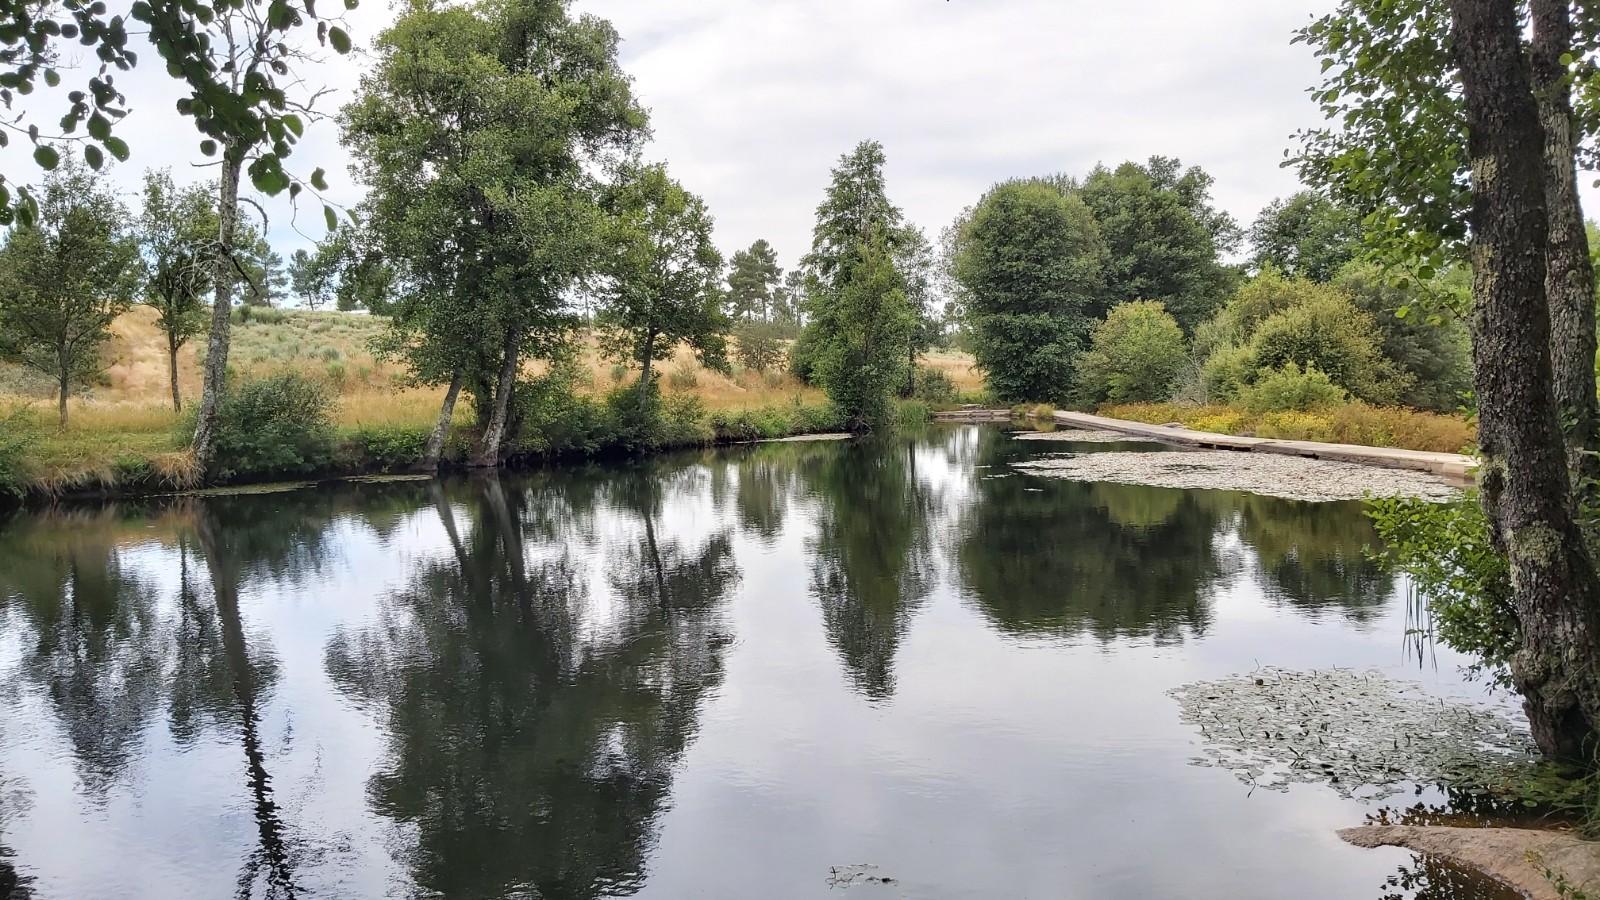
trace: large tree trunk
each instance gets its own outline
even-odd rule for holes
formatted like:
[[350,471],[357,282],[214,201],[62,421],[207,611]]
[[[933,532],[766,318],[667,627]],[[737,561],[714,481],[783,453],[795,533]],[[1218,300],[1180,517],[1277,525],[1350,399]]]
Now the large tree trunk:
[[1546,288],[1551,321],[1551,347],[1555,400],[1563,429],[1572,484],[1577,495],[1591,494],[1600,468],[1600,413],[1597,407],[1595,370],[1596,344],[1594,274],[1577,186],[1574,138],[1575,126],[1566,67],[1560,57],[1571,52],[1573,37],[1569,0],[1532,0],[1531,73],[1544,139],[1545,180],[1548,226]]
[[202,470],[210,468],[215,450],[215,437],[225,382],[227,360],[230,343],[230,324],[232,291],[236,275],[232,254],[238,214],[238,191],[242,162],[232,145],[225,145],[219,183],[219,228],[214,260],[214,294],[201,400],[193,443],[195,457]]
[[498,465],[500,461],[500,449],[505,435],[509,412],[509,405],[514,389],[516,375],[520,358],[520,340],[519,329],[510,325],[506,331],[502,349],[503,356],[491,416],[482,435],[479,450],[473,462],[474,466],[487,467]]
[[182,407],[180,392],[178,366],[178,355],[180,346],[175,333],[169,331],[168,335],[169,363],[169,381],[174,411],[181,413]]
[[1451,0],[1452,36],[1463,83],[1473,184],[1472,237],[1475,384],[1479,403],[1482,501],[1495,543],[1509,558],[1514,606],[1521,625],[1522,643],[1510,666],[1539,748],[1552,757],[1583,759],[1600,716],[1600,585],[1572,513],[1564,449],[1551,381],[1549,308],[1545,296],[1547,219],[1544,194],[1543,137],[1521,47],[1515,0]]
[[464,379],[464,372],[458,368],[453,376],[442,404],[438,418],[426,445],[423,460],[424,467],[429,470],[437,469],[452,419],[454,410]]
[[639,383],[639,390],[638,407],[641,415],[648,411],[651,394],[651,374],[656,336],[655,331],[647,334],[641,353],[642,361],[641,375]]

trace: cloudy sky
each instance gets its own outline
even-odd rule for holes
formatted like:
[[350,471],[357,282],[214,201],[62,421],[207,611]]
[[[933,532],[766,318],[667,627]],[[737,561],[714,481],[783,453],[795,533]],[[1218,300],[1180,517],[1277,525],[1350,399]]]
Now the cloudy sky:
[[[886,145],[890,197],[933,236],[996,179],[1060,171],[1082,174],[1095,164],[1166,154],[1203,167],[1216,178],[1215,200],[1246,224],[1266,202],[1297,189],[1294,172],[1279,167],[1293,131],[1317,124],[1320,115],[1305,93],[1318,74],[1308,49],[1290,43],[1291,32],[1335,0],[1164,0],[1119,4],[1058,0],[576,0],[576,9],[610,18],[623,36],[622,60],[653,120],[648,156],[667,161],[676,177],[707,200],[716,218],[718,242],[728,253],[762,236],[773,242],[786,266],[807,249],[813,212],[836,159],[863,138]],[[135,155],[113,175],[130,193],[144,167],[169,166],[179,179],[205,177],[191,126],[172,111],[177,94],[151,53],[122,86],[135,110],[121,129]],[[314,125],[292,159],[302,176],[321,165],[335,178],[334,197],[348,203],[359,196],[331,121]],[[285,255],[321,235],[320,208],[302,209],[295,227],[286,201],[266,203],[273,242]],[[328,60],[309,80],[333,87],[329,110],[351,97],[363,64],[359,57]],[[383,0],[366,0],[348,23],[359,45],[394,15]],[[7,174],[34,171],[15,148],[0,155]],[[43,123],[59,117],[60,107],[44,107]]]

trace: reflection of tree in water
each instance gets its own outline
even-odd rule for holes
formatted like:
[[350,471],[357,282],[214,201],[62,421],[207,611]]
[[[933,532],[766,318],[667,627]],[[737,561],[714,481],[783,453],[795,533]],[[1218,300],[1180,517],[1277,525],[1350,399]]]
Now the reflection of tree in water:
[[0,542],[0,617],[19,617],[24,640],[20,664],[22,677],[42,690],[69,745],[85,795],[100,802],[139,751],[144,728],[161,703],[165,646],[156,593],[127,563],[117,544],[126,535],[124,515],[114,506],[90,512],[66,512],[23,519]]
[[[414,844],[403,852],[418,888],[450,897],[498,897],[514,891],[542,897],[586,897],[630,892],[639,886],[656,819],[669,795],[673,767],[695,732],[699,702],[722,677],[717,609],[737,576],[727,535],[716,535],[698,549],[687,548],[671,529],[670,472],[646,465],[605,480],[583,471],[517,488],[491,478],[434,489],[435,505],[451,546],[448,555],[419,564],[408,585],[390,598],[383,620],[368,630],[340,632],[327,646],[327,668],[335,683],[382,721],[389,740],[389,760],[368,786],[374,810],[406,826]],[[597,567],[610,590],[592,582],[583,549],[593,538],[605,552]]]
[[812,593],[818,599],[829,640],[840,653],[847,672],[859,691],[871,699],[886,698],[894,693],[893,659],[914,612],[932,586],[932,554],[929,519],[935,512],[932,490],[918,478],[913,444],[898,439],[859,440],[814,457],[806,469],[806,486],[818,500],[817,531],[813,543]]
[[1086,632],[1104,640],[1125,636],[1150,636],[1160,641],[1180,639],[1186,631],[1202,632],[1211,620],[1208,593],[1224,570],[1214,541],[1222,517],[1213,504],[1194,492],[1102,483],[1084,483],[1009,474],[1004,477],[980,477],[962,525],[957,554],[960,579],[994,625],[1010,633],[1071,635]]
[[1271,580],[1270,588],[1289,603],[1304,609],[1335,607],[1359,622],[1377,614],[1390,598],[1394,580],[1367,554],[1367,548],[1377,546],[1378,535],[1358,503],[1312,503],[1242,494],[1238,500],[1240,511],[1240,537],[1255,550],[1263,573]]

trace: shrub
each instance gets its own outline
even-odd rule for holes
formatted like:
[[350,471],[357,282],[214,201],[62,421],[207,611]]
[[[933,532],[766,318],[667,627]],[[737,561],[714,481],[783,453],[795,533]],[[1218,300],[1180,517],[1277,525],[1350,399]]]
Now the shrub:
[[1238,404],[1247,411],[1254,413],[1282,411],[1305,411],[1326,408],[1343,402],[1346,398],[1345,391],[1331,380],[1328,375],[1313,367],[1302,369],[1296,363],[1290,362],[1275,370],[1259,377],[1255,383],[1240,390],[1237,397]]
[[21,499],[26,493],[29,477],[24,460],[28,448],[36,436],[35,426],[24,407],[18,407],[7,414],[0,422],[0,498]]
[[340,449],[349,466],[385,472],[399,471],[415,467],[420,463],[431,428],[427,426],[387,425],[363,425],[348,435]]
[[1247,417],[1239,412],[1230,411],[1216,414],[1199,416],[1188,422],[1185,426],[1194,430],[1220,434],[1236,435],[1249,430]]
[[343,391],[348,379],[348,374],[345,364],[340,361],[328,362],[325,368],[326,381],[335,392]]
[[1375,403],[1395,402],[1410,379],[1382,354],[1380,336],[1373,318],[1340,295],[1318,296],[1264,319],[1248,343],[1258,370],[1279,370],[1290,364],[1322,372],[1331,383],[1361,399]]
[[1367,511],[1385,545],[1378,558],[1389,567],[1410,575],[1416,595],[1424,600],[1438,638],[1448,646],[1476,657],[1480,661],[1469,668],[1504,686],[1507,682],[1507,664],[1520,645],[1520,625],[1510,602],[1510,578],[1505,557],[1491,546],[1487,521],[1476,497],[1472,492],[1458,500],[1441,504],[1409,498],[1389,498],[1367,501]]
[[920,365],[916,371],[913,398],[932,405],[949,405],[955,401],[957,393],[954,383],[946,373],[938,369]]
[[659,419],[653,437],[653,445],[659,447],[684,447],[708,444],[714,437],[702,401],[693,395],[672,394],[661,400]]
[[603,405],[590,398],[577,395],[573,388],[578,373],[574,363],[564,362],[556,365],[545,375],[519,382],[515,395],[519,431],[513,446],[513,455],[550,456],[572,453],[590,454],[615,441],[618,419],[609,402]]
[[1207,401],[1225,403],[1233,400],[1242,388],[1250,382],[1255,374],[1255,356],[1248,347],[1230,345],[1217,350],[1210,355],[1201,366],[1199,380]]
[[766,322],[747,320],[738,325],[734,332],[736,357],[743,368],[763,374],[781,363],[783,352],[776,325]]
[[330,397],[323,385],[296,373],[286,373],[232,387],[223,398],[216,437],[216,474],[224,480],[237,477],[300,474],[320,469],[330,461],[333,444]]
[[932,409],[923,401],[912,399],[905,399],[896,402],[894,424],[898,427],[914,427],[924,425],[932,420]]
[[788,365],[790,373],[798,380],[809,385],[815,383],[816,356],[818,349],[817,330],[808,326],[802,330],[790,347],[788,353]]
[[697,367],[691,362],[685,361],[676,365],[668,375],[667,380],[670,387],[677,391],[686,391],[695,389],[699,383]]
[[1093,330],[1090,348],[1078,356],[1076,363],[1078,390],[1083,400],[1092,406],[1104,402],[1152,402],[1167,399],[1187,359],[1183,331],[1162,303],[1154,301],[1134,301],[1118,305]]
[[627,377],[629,370],[627,366],[621,363],[616,363],[611,367],[610,376],[613,383],[620,383]]

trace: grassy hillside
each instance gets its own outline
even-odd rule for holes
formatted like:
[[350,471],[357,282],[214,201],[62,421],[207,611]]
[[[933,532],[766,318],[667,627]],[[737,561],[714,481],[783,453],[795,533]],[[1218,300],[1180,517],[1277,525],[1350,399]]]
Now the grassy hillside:
[[[171,410],[165,345],[150,309],[138,306],[120,318],[103,352],[104,376],[69,400],[71,426],[65,433],[55,429],[52,387],[48,380],[15,366],[0,365],[0,417],[20,407],[38,433],[27,454],[32,478],[57,490],[113,482],[118,466],[145,460],[164,470],[179,471],[188,463],[182,452],[187,436],[180,417]],[[234,324],[230,366],[239,378],[250,379],[291,370],[322,380],[338,398],[337,421],[347,431],[376,426],[426,426],[436,417],[443,389],[409,387],[401,367],[373,358],[369,344],[387,326],[384,318],[346,313],[266,310]],[[731,377],[702,368],[686,350],[661,367],[666,392],[694,394],[711,412],[749,410],[796,402],[821,403],[822,393],[781,372],[736,371]],[[600,356],[591,343],[584,356],[583,392],[600,395],[637,375]],[[981,390],[982,380],[965,354],[941,350],[923,361],[945,372],[963,393]],[[203,334],[180,352],[179,380],[186,406],[200,396],[201,374],[197,353],[204,346]],[[470,404],[458,405],[458,422],[471,419]]]

